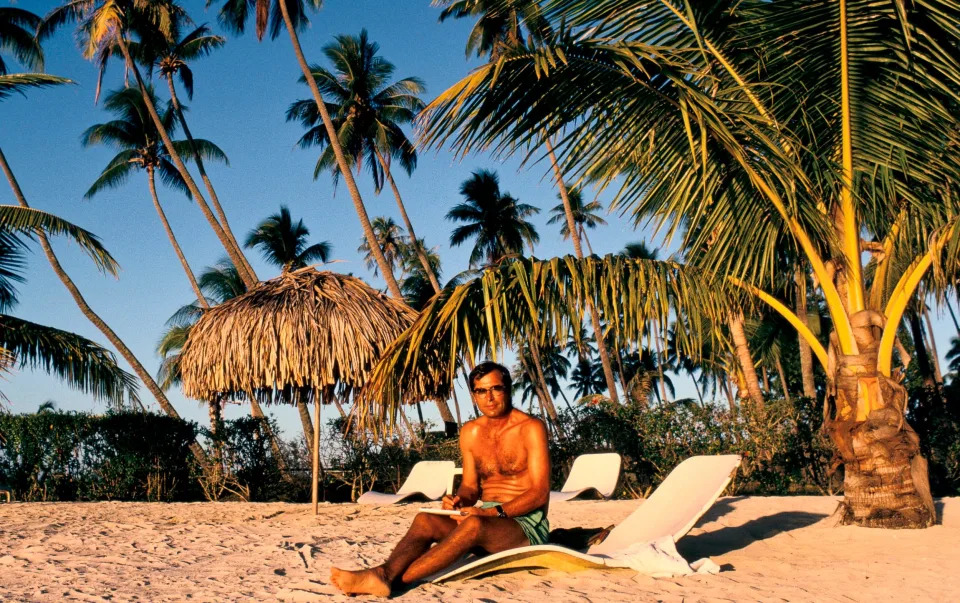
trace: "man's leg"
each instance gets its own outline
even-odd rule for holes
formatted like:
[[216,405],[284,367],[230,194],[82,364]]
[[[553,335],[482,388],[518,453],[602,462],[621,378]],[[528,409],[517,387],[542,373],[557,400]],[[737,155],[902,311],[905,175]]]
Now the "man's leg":
[[509,549],[528,545],[529,541],[517,522],[512,519],[472,516],[465,519],[448,535],[413,561],[400,576],[403,584],[411,584],[447,567],[475,547],[480,547],[488,553],[494,553]]
[[395,548],[386,562],[382,565],[372,569],[352,571],[335,568],[331,569],[331,581],[346,594],[371,594],[388,597],[391,585],[411,564],[425,553],[434,542],[438,542],[449,535],[458,527],[455,521],[447,517],[424,513],[418,513],[408,531]]

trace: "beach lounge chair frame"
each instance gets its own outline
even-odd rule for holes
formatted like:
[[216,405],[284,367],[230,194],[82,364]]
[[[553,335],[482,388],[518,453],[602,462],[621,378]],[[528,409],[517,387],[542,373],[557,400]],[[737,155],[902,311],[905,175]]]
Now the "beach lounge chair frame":
[[613,451],[609,453],[583,454],[577,457],[574,461],[569,474],[560,491],[551,491],[550,496],[551,503],[562,502],[581,497],[608,498],[613,495],[619,478],[621,463],[621,456]]
[[377,504],[382,505],[419,500],[436,500],[443,496],[447,491],[452,480],[455,465],[454,461],[422,461],[415,464],[407,478],[395,494],[390,494],[372,491],[368,491],[359,497],[357,502],[361,504]]
[[472,578],[499,571],[523,569],[545,568],[567,571],[595,568],[619,568],[628,567],[625,561],[616,558],[616,553],[624,550],[637,543],[654,542],[669,538],[675,542],[685,535],[714,503],[732,479],[741,461],[740,455],[693,456],[678,465],[648,499],[619,525],[601,542],[590,547],[586,553],[556,545],[540,545],[515,548],[477,559],[468,557],[462,564],[432,579],[434,583]]

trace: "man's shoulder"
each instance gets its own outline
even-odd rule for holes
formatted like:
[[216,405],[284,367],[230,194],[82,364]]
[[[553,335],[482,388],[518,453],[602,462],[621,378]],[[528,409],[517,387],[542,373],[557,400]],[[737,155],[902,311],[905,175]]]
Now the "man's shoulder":
[[524,433],[546,433],[546,426],[543,420],[539,418],[518,410],[517,412],[522,416],[518,418],[517,423],[518,425]]

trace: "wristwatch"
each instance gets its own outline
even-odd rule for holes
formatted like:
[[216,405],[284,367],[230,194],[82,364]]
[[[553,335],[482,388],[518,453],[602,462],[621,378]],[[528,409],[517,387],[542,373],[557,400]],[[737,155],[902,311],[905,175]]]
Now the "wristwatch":
[[498,504],[494,507],[497,512],[497,517],[500,518],[506,518],[508,517],[504,510],[502,506]]

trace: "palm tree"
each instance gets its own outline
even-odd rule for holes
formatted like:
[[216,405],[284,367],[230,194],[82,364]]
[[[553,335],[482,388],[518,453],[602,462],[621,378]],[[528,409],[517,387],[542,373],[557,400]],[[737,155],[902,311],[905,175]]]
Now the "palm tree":
[[[350,165],[361,166],[366,158],[378,194],[385,180],[391,187],[410,240],[410,244],[436,293],[440,290],[439,282],[433,273],[424,249],[420,245],[391,171],[392,160],[397,160],[408,175],[412,173],[417,161],[416,151],[400,126],[413,122],[414,117],[424,106],[418,95],[424,92],[424,84],[417,78],[405,78],[390,84],[395,65],[377,55],[379,44],[369,41],[365,28],[358,36],[338,35],[335,42],[324,47],[323,51],[333,66],[332,72],[318,65],[311,66],[311,71],[333,114],[333,122]],[[287,111],[287,120],[299,120],[308,130],[299,143],[302,148],[319,146],[323,148],[315,169],[315,178],[325,169],[333,172],[335,181],[339,178],[340,170],[333,152],[328,143],[327,133],[313,100],[298,100]]]
[[6,313],[18,304],[17,284],[25,281],[21,272],[26,265],[24,255],[26,248],[24,239],[41,232],[46,235],[67,236],[79,244],[105,270],[110,271],[116,268],[113,259],[92,234],[70,223],[49,214],[35,210],[3,205],[0,209],[0,372],[6,372],[13,368],[43,370],[61,379],[68,385],[82,392],[106,401],[116,408],[140,403],[135,378],[118,367],[113,354],[99,345],[76,334],[17,318]]
[[326,262],[331,252],[331,245],[327,240],[307,246],[306,241],[310,231],[300,219],[294,224],[289,209],[282,204],[279,213],[269,216],[248,234],[244,247],[251,248],[256,247],[260,249],[265,260],[274,265],[280,266],[283,272],[299,269],[317,261]]
[[[392,295],[398,299],[402,299],[402,293],[396,280],[390,271],[382,252],[375,245],[375,236],[368,215],[351,170],[349,161],[340,142],[329,111],[303,52],[298,35],[309,23],[306,13],[308,8],[319,9],[323,0],[225,0],[219,14],[219,20],[227,28],[239,34],[243,33],[248,17],[254,12],[257,38],[262,40],[269,22],[271,39],[275,39],[279,35],[281,28],[285,27],[305,81],[310,89],[324,126],[339,169],[345,181],[366,238],[371,251]],[[214,0],[208,0],[207,5],[213,4]]]
[[[535,47],[553,36],[552,29],[537,0],[435,0],[435,4],[445,7],[440,18],[441,22],[451,16],[458,18],[477,16],[477,21],[468,39],[466,51],[468,55],[475,49],[478,56],[489,52],[490,63],[498,63],[503,56],[514,52],[527,53],[527,47],[523,40],[528,37],[531,47]],[[573,210],[560,165],[556,156],[551,138],[546,132],[542,132],[542,140],[548,154],[566,217],[567,229],[571,233],[576,257],[583,258],[579,235],[576,229]],[[615,403],[619,402],[611,359],[606,347],[601,340],[598,350],[610,397]],[[591,306],[587,308],[594,333],[600,333],[600,318]],[[528,36],[522,34],[522,27],[526,28]]]
[[[129,46],[130,35],[138,35],[145,45],[158,38],[173,39],[178,32],[179,25],[186,22],[185,11],[171,0],[70,0],[46,14],[37,31],[37,40],[44,40],[66,23],[79,22],[77,34],[85,59],[96,59],[102,63],[104,55],[109,55],[114,48],[119,49],[124,58],[127,70],[133,74],[149,114],[170,158],[218,239],[235,264],[243,266],[246,261],[235,242],[229,238],[187,169],[180,153],[175,146],[152,99]],[[256,284],[255,275],[242,271],[249,288]]]
[[[375,235],[376,247],[381,250],[391,274],[396,278],[394,271],[399,267],[401,271],[401,278],[406,269],[402,260],[407,245],[404,240],[406,236],[402,228],[391,218],[384,216],[376,216],[371,224]],[[378,274],[378,265],[368,241],[365,237],[357,251],[363,254],[367,267],[374,271],[374,276]]]
[[[92,126],[82,134],[82,145],[109,144],[119,150],[86,193],[85,198],[91,198],[101,191],[122,185],[128,178],[133,170],[138,169],[146,172],[151,198],[170,242],[198,299],[205,303],[195,277],[166,217],[156,190],[156,178],[158,174],[163,182],[189,196],[189,192],[179,173],[171,162],[163,146],[138,90],[129,87],[108,94],[104,104],[106,108],[119,118],[109,122]],[[191,146],[196,149],[198,154],[215,159],[225,160],[226,156],[216,145],[206,140],[194,140]],[[173,133],[174,128],[172,111],[167,110],[163,117],[165,126]],[[181,148],[187,143],[175,140],[174,145]],[[152,89],[148,89],[149,94],[156,104]]]
[[502,54],[504,47],[515,46],[525,40],[524,30],[534,41],[539,41],[549,33],[550,27],[541,9],[541,3],[535,0],[434,0],[432,4],[443,8],[439,20],[442,22],[450,17],[457,18],[477,17],[476,23],[468,36],[466,51],[467,56],[475,52],[477,57],[487,55],[494,61]]
[[[35,231],[36,238],[55,273],[68,290],[82,312],[109,340],[133,369],[136,374],[147,387],[165,413],[175,418],[179,418],[179,414],[145,368],[119,337],[92,309],[83,297],[76,285],[63,268],[49,243],[48,237],[42,223],[38,221],[31,226]],[[0,100],[14,92],[20,92],[29,87],[38,87],[68,83],[67,79],[41,74],[16,74],[12,75],[0,75]],[[6,177],[21,210],[25,210],[24,215],[36,216],[40,213],[30,207],[6,157],[0,148],[0,168]],[[100,268],[116,275],[116,265],[97,242],[91,253]],[[202,466],[205,462],[205,455],[199,445],[194,443],[190,449]],[[0,29],[5,37],[0,39],[0,48],[6,48],[10,45],[9,28]],[[85,239],[89,242],[95,242],[95,239]],[[21,38],[14,38],[14,44]]]
[[[33,35],[41,20],[39,16],[26,10],[12,7],[0,7],[0,50],[12,53],[18,62],[29,69],[37,71],[43,71],[44,61],[42,49],[39,43]],[[9,74],[9,68],[0,54],[0,76]]]
[[[180,30],[193,23],[185,13],[173,13],[180,18],[172,24],[170,34],[166,35],[156,30],[140,32],[141,42],[128,42],[131,55],[150,72],[155,68],[166,81],[170,95],[172,107],[189,145],[184,154],[193,156],[202,180],[220,224],[230,245],[234,247],[237,254],[243,261],[240,267],[254,283],[257,279],[255,272],[241,251],[215,189],[206,171],[201,151],[193,142],[194,139],[184,115],[174,82],[174,76],[179,80],[189,100],[193,98],[194,87],[193,72],[188,62],[207,56],[226,43],[223,37],[211,34],[210,28],[205,25],[197,27],[180,38]],[[115,51],[111,47],[110,54]]]
[[446,215],[447,220],[466,223],[455,228],[450,238],[450,245],[458,246],[473,238],[474,244],[469,261],[471,267],[479,266],[482,261],[489,265],[496,264],[509,255],[521,254],[524,242],[529,245],[532,253],[534,244],[540,242],[536,228],[525,219],[539,212],[539,208],[521,203],[507,193],[500,193],[499,178],[495,171],[479,170],[461,184],[460,193],[464,198],[463,202],[453,207]]
[[580,358],[570,374],[570,381],[574,388],[574,393],[578,400],[588,396],[602,394],[606,389],[606,383],[601,366],[587,358]]
[[[619,12],[620,2],[553,0],[550,11],[573,33],[546,47],[481,68],[428,109],[427,139],[459,132],[456,143],[521,150],[545,131],[576,140],[589,135],[589,143],[564,148],[565,166],[572,176],[622,185],[616,204],[639,218],[650,217],[672,232],[680,232],[689,265],[702,267],[774,308],[809,344],[835,390],[826,427],[844,460],[847,479],[842,521],[873,526],[922,527],[936,519],[916,438],[902,416],[907,392],[891,378],[894,345],[906,308],[918,291],[944,292],[954,275],[960,228],[956,187],[960,158],[952,152],[960,90],[941,83],[960,79],[960,62],[936,49],[955,46],[960,17],[950,1],[918,5],[787,0],[780,2],[658,2]],[[812,271],[834,326],[832,356],[801,319],[769,291],[777,260],[790,252],[789,275],[800,265]],[[876,248],[865,271],[860,253],[865,248]],[[882,424],[885,437],[872,437]],[[950,269],[930,271],[935,263]],[[883,451],[901,451],[895,459]]]
[[[591,255],[594,253],[586,233],[586,228],[595,228],[599,225],[605,225],[606,221],[595,212],[603,208],[602,204],[595,200],[583,205],[582,190],[578,188],[567,188],[567,195],[576,229],[586,244]],[[558,193],[561,203],[550,209],[552,215],[547,224],[561,223],[561,234],[564,239],[570,238],[571,232],[566,220],[566,210],[562,196]]]

